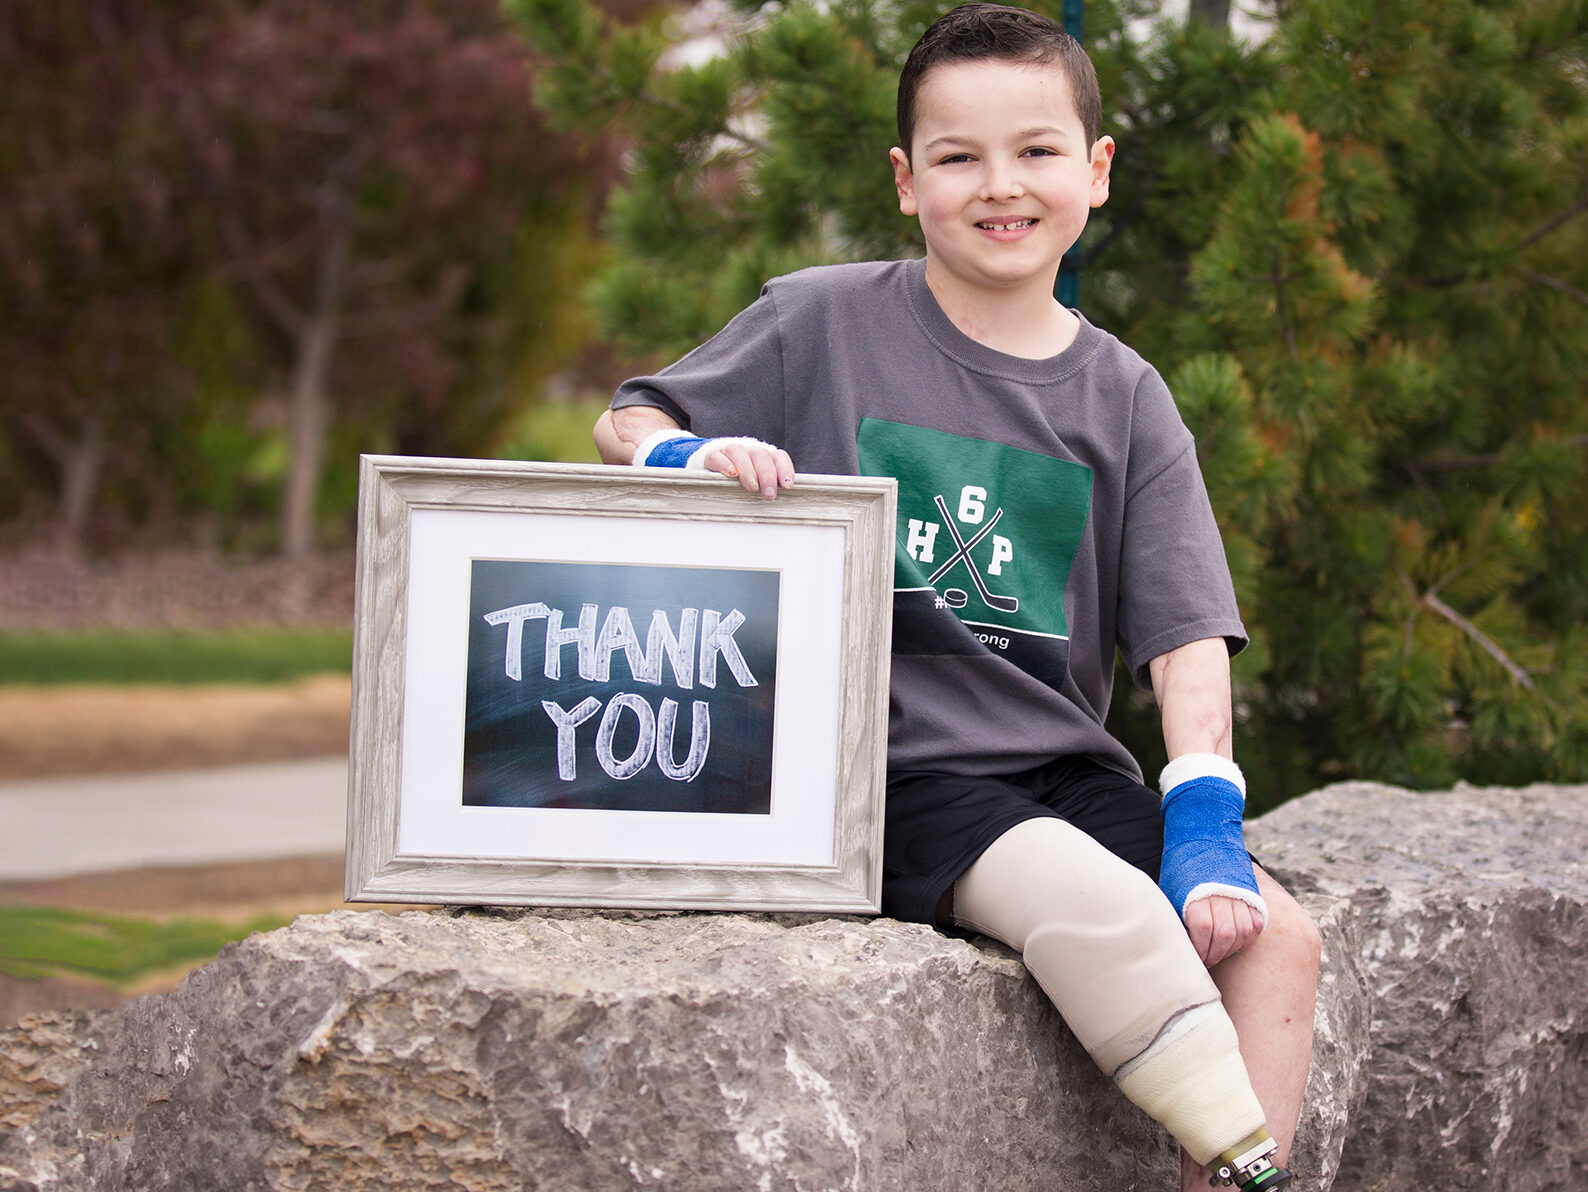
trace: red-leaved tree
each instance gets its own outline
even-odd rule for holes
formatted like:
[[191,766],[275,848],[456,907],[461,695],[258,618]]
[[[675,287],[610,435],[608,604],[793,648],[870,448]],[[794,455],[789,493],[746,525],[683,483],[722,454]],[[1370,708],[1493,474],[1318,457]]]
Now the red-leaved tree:
[[327,434],[340,414],[362,403],[404,401],[435,404],[445,397],[456,361],[447,340],[468,330],[447,326],[495,253],[501,252],[524,215],[526,188],[574,169],[575,150],[540,131],[532,111],[525,51],[489,0],[271,0],[266,4],[220,8],[210,5],[199,52],[173,77],[169,99],[202,181],[197,194],[199,222],[216,246],[221,274],[240,291],[274,357],[290,448],[282,505],[282,547],[291,556],[312,548]]
[[139,0],[84,0],[68,4],[0,4],[0,70],[5,96],[0,115],[0,435],[53,492],[48,516],[66,547],[76,549],[107,470],[133,469],[145,429],[187,401],[192,383],[168,346],[170,320],[181,293],[182,264],[190,252],[177,199],[184,182],[183,154],[168,128],[161,100],[148,81],[170,70],[180,23],[169,9]]

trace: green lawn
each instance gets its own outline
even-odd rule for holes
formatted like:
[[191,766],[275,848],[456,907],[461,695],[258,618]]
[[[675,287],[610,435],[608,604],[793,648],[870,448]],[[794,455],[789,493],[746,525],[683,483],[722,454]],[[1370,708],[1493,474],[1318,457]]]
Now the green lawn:
[[155,920],[49,908],[0,905],[0,972],[12,978],[33,979],[66,974],[93,979],[113,985],[126,985],[146,974],[185,964],[196,964],[210,959],[225,945],[255,932],[285,926],[286,919],[265,916],[244,924],[230,925],[208,920],[186,919]]
[[351,665],[351,632],[342,630],[251,629],[219,631],[0,631],[0,684],[131,683],[273,683],[325,672],[347,673]]

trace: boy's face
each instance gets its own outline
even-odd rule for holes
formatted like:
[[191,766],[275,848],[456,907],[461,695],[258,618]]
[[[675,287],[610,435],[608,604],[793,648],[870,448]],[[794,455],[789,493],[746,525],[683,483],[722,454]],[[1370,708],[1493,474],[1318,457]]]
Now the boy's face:
[[923,79],[917,95],[914,141],[908,159],[900,147],[890,151],[902,213],[919,218],[927,245],[929,276],[942,299],[944,286],[961,298],[1038,287],[1050,293],[1061,257],[1081,234],[1091,209],[1106,202],[1114,144],[1107,136],[1089,146],[1062,68],[990,59],[936,65]]

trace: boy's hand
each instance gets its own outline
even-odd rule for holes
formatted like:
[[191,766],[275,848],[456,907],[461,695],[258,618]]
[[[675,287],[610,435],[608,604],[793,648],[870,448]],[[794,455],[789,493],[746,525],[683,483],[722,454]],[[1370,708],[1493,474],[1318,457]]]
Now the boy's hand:
[[747,492],[758,493],[765,499],[774,499],[779,488],[791,488],[794,483],[794,469],[791,458],[786,451],[771,445],[732,439],[710,441],[703,462],[707,468],[738,480]]
[[[737,479],[745,490],[771,500],[779,488],[793,488],[795,471],[788,452],[755,439],[725,438],[707,440],[689,436],[663,410],[646,406],[632,406],[603,412],[594,429],[593,436],[603,463],[625,465],[641,461],[656,466],[696,467]],[[672,442],[674,447],[657,453],[654,448]]]
[[637,448],[651,436],[661,431],[678,430],[678,424],[662,410],[647,406],[631,406],[615,410],[609,409],[602,412],[593,430],[593,438],[602,462],[611,465],[629,465],[633,461]]
[[1263,920],[1256,910],[1245,902],[1229,897],[1213,895],[1188,903],[1184,913],[1184,921],[1189,936],[1200,958],[1210,968],[1242,950],[1263,931]]
[[702,438],[676,428],[666,428],[654,432],[636,447],[631,460],[635,465],[684,468],[700,471],[713,471],[738,480],[747,492],[760,494],[765,500],[774,498],[779,487],[790,488],[794,483],[794,468],[787,452],[754,438],[742,437]]
[[1182,918],[1200,957],[1211,967],[1244,947],[1261,929],[1266,920],[1266,908],[1254,866],[1244,846],[1242,818],[1245,791],[1243,778],[1233,761],[1214,754],[1185,754],[1171,761],[1159,778],[1163,790],[1164,844],[1158,883]]

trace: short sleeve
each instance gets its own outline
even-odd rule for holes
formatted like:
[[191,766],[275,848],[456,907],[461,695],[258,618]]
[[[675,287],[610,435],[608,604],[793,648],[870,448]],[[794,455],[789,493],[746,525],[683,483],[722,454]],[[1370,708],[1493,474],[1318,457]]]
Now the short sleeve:
[[1221,539],[1196,458],[1194,444],[1188,441],[1183,450],[1127,498],[1121,556],[1117,625],[1118,645],[1139,687],[1150,688],[1149,664],[1154,658],[1197,639],[1224,637],[1233,656],[1249,641],[1241,621]]
[[765,288],[756,302],[742,311],[715,336],[657,374],[629,379],[618,388],[611,403],[613,410],[643,404],[661,409],[691,433],[702,436],[745,435],[780,444],[786,441],[782,342],[776,298]]

